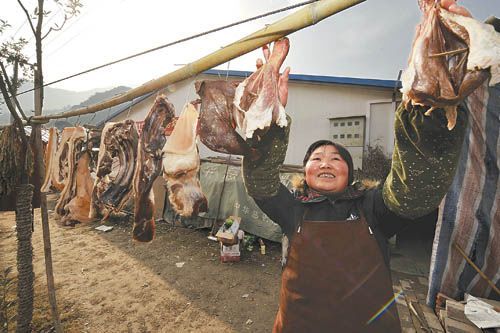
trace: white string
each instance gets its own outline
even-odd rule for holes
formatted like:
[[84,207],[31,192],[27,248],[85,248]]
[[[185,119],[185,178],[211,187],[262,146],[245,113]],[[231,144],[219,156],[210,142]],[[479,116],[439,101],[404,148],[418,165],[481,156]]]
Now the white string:
[[[185,105],[191,101],[190,97],[191,91],[191,87],[187,87],[189,88],[185,90],[187,91],[185,98],[185,102],[184,105]],[[196,77],[195,78],[196,80]]]
[[230,62],[232,61],[228,61],[227,63],[226,76],[225,81],[228,81],[229,72],[230,68]]
[[129,106],[127,114],[126,119],[129,119],[129,114],[130,116],[131,109],[134,104],[135,98],[133,98],[130,105]]

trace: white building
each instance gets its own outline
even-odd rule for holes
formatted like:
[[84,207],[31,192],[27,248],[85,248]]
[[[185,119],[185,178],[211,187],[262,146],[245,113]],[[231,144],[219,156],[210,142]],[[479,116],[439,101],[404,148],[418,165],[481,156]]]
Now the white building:
[[[355,168],[361,168],[363,147],[379,145],[388,154],[392,153],[394,137],[393,133],[394,111],[400,96],[399,90],[400,82],[395,80],[382,80],[324,76],[291,74],[289,82],[289,96],[286,111],[292,118],[292,124],[288,149],[285,163],[301,165],[305,151],[312,142],[321,139],[329,139],[342,144],[348,148],[353,156]],[[185,103],[198,98],[194,88],[194,82],[200,80],[242,80],[252,72],[239,71],[209,70],[193,78],[169,86],[162,91],[174,105],[178,116]],[[153,103],[156,93],[151,93],[136,99],[122,108],[116,108],[108,120],[117,121],[132,119],[139,122],[143,121]],[[200,143],[200,154],[202,158],[221,154],[212,151]]]

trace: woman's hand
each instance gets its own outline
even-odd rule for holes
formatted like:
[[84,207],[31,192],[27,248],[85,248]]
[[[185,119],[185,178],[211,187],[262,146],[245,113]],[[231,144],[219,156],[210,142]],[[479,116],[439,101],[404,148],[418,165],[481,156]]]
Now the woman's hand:
[[[284,108],[286,106],[288,97],[288,82],[290,69],[289,65],[280,76],[278,82],[278,92],[280,101]],[[262,48],[265,60],[267,62],[270,56],[270,51],[268,45],[264,45]],[[256,64],[257,70],[264,64],[262,58],[257,58]]]
[[457,4],[455,0],[441,0],[441,7],[453,13],[464,16],[468,17],[472,17],[471,13],[464,7],[461,6]]

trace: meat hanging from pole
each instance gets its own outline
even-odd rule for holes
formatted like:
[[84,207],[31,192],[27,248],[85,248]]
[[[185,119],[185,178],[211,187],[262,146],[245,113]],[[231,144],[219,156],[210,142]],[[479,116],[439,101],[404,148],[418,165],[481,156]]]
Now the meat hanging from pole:
[[52,189],[58,191],[63,191],[68,174],[68,149],[69,147],[68,142],[76,131],[81,131],[75,127],[65,127],[60,135],[60,139],[58,144],[59,134],[57,128],[54,127],[49,130],[49,142],[46,153],[46,166],[44,182],[41,188],[41,192],[47,192]]
[[198,127],[198,131],[200,139],[208,148],[216,152],[235,155],[253,156],[253,159],[258,158],[258,152],[250,147],[236,130],[236,121],[235,117],[237,112],[234,102],[235,89],[240,82],[236,81],[216,80],[205,80],[195,82],[195,89],[201,100],[200,105],[200,113]]
[[102,132],[96,171],[96,177],[92,193],[91,206],[89,217],[95,218],[99,217],[104,220],[108,217],[111,212],[117,212],[121,210],[127,202],[132,194],[133,177],[135,172],[136,165],[138,138],[138,133],[133,120],[127,120],[120,122],[111,122],[106,124]]
[[56,213],[61,217],[61,224],[66,226],[78,223],[85,223],[93,220],[89,217],[90,201],[93,185],[93,180],[90,173],[90,154],[86,148],[87,132],[84,127],[75,127],[68,131],[72,133],[68,140],[64,142],[62,147],[58,148],[65,153],[67,164],[67,175],[64,182],[65,185],[56,204],[55,209]]
[[197,134],[198,112],[192,104],[187,103],[180,115],[172,132],[163,149],[163,165],[164,177],[167,182],[169,196],[169,200],[174,210],[181,216],[189,217],[207,211],[207,200],[202,191],[198,177],[198,173],[200,165],[200,159],[196,142]]
[[403,102],[407,105],[421,105],[429,107],[426,116],[439,108],[444,109],[448,122],[447,126],[450,131],[455,127],[457,113],[456,108],[463,100],[486,80],[491,77],[490,84],[492,85],[500,81],[500,34],[495,31],[492,26],[479,22],[472,18],[452,13],[440,7],[439,3],[434,0],[419,0],[419,5],[423,13],[422,21],[417,27],[408,66],[402,76],[402,84]]
[[137,152],[136,168],[133,180],[134,200],[134,215],[133,238],[138,241],[145,242],[153,240],[155,233],[154,206],[154,195],[152,189],[153,183],[157,176],[159,176],[162,170],[162,149],[166,141],[165,130],[166,126],[175,118],[175,110],[173,104],[163,95],[159,95],[156,99],[153,105],[145,119],[142,131],[139,137]]

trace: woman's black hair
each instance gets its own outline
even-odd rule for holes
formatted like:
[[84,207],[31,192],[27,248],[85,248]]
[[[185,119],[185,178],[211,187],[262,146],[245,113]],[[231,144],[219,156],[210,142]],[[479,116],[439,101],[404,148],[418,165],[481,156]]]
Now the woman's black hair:
[[309,159],[311,155],[318,147],[331,145],[335,147],[343,159],[346,163],[348,167],[348,185],[352,183],[354,179],[353,172],[353,163],[352,158],[349,152],[345,147],[338,143],[328,140],[318,140],[310,145],[305,154],[303,161],[303,166],[305,166]]

